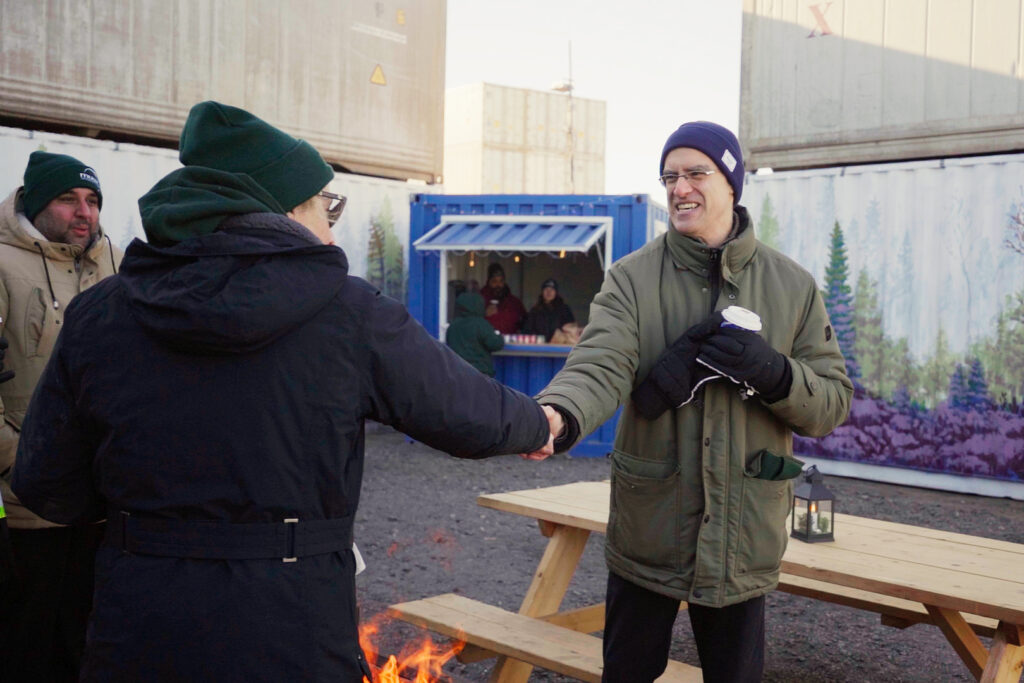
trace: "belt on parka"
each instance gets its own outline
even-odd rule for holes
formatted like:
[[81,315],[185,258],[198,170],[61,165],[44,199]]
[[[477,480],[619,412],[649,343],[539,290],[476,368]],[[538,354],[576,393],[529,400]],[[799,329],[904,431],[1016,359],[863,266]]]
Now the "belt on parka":
[[104,544],[128,553],[180,558],[224,560],[279,559],[285,562],[296,562],[297,558],[352,550],[354,517],[301,521],[296,518],[287,518],[281,522],[259,523],[235,523],[212,520],[186,520],[136,516],[124,511],[116,511],[109,515]]

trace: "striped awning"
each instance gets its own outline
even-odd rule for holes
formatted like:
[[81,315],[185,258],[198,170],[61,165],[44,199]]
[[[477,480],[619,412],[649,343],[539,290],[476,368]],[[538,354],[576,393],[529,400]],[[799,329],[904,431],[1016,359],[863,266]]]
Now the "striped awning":
[[413,243],[415,248],[422,251],[463,251],[576,252],[586,252],[612,228],[612,217],[600,216],[449,215],[441,217],[441,223]]

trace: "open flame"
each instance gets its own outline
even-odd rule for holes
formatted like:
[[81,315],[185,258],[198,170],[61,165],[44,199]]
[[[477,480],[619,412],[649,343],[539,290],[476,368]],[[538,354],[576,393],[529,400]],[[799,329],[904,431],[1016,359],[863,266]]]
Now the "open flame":
[[382,614],[359,626],[359,643],[374,675],[372,681],[363,676],[363,683],[401,683],[406,680],[416,683],[435,683],[450,680],[443,672],[443,666],[453,657],[463,650],[466,642],[456,641],[446,645],[437,645],[426,633],[420,641],[406,644],[397,655],[390,654],[383,666],[376,666],[382,658],[374,641],[380,630],[380,624],[386,618]]

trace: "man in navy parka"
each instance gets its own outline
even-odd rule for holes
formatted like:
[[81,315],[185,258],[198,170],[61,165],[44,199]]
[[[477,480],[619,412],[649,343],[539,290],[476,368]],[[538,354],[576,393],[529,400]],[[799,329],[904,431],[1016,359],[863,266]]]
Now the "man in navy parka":
[[108,534],[97,556],[95,599],[81,680],[126,681],[359,681],[367,669],[357,642],[352,529],[362,477],[365,419],[389,424],[433,447],[466,459],[550,449],[548,420],[535,401],[480,374],[425,332],[403,306],[349,273],[345,252],[330,243],[331,197],[321,194],[334,175],[314,148],[242,110],[208,101],[193,107],[180,138],[181,167],[161,180],[139,202],[148,241],[130,244],[119,272],[78,296],[66,310],[65,324],[23,424],[12,488],[28,508],[54,523],[77,524],[108,518]]

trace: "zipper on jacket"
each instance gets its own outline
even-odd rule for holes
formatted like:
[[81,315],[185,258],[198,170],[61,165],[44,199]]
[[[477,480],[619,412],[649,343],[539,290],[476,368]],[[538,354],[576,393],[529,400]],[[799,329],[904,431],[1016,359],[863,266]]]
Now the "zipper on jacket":
[[711,249],[708,266],[709,270],[709,282],[711,295],[708,315],[714,313],[717,302],[721,289],[721,265],[722,249]]
[[34,242],[34,244],[39,251],[44,269],[49,290],[51,297],[54,310],[59,310],[59,303],[55,295],[48,269],[47,260],[42,247],[38,241]]

